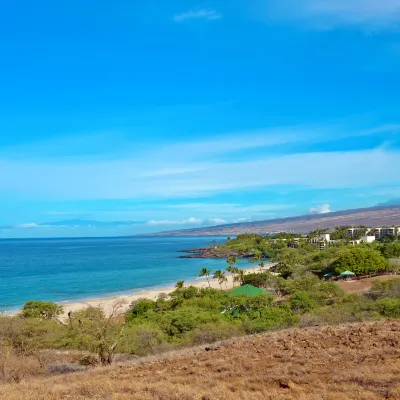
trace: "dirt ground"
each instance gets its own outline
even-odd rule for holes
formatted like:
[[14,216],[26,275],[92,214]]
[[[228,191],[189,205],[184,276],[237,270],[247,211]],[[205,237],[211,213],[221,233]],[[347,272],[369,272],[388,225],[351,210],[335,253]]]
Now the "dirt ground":
[[246,337],[208,346],[199,347],[169,354],[156,358],[148,358],[132,364],[125,364],[62,376],[54,376],[23,382],[19,384],[8,384],[0,386],[0,399],[11,400],[32,400],[89,399],[122,400],[132,399],[143,400],[259,400],[263,399],[276,400],[351,400],[400,399],[400,320],[385,321],[334,327],[295,329]]
[[345,290],[347,292],[363,292],[367,291],[372,287],[372,283],[377,280],[383,280],[400,279],[400,275],[387,275],[383,276],[379,276],[375,277],[356,280],[346,281],[341,281],[337,282],[339,286]]

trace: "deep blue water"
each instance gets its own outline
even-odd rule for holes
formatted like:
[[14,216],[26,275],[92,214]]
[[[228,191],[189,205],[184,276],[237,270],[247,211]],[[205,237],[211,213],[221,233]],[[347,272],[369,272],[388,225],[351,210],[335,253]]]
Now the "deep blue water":
[[10,311],[20,307],[26,300],[71,301],[101,297],[173,284],[180,279],[195,280],[201,268],[205,267],[212,270],[226,267],[226,260],[198,259],[179,259],[177,251],[213,244],[213,240],[221,244],[226,239],[219,237],[134,237],[130,238],[62,239],[16,240],[0,240],[0,310]]

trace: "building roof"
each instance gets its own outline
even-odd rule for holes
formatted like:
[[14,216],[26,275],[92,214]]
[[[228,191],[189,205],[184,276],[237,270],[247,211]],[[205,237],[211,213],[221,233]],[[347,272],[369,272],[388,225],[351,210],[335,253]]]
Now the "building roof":
[[240,287],[233,289],[227,293],[230,295],[235,296],[244,296],[248,297],[260,295],[265,294],[270,294],[268,291],[254,286],[252,285],[247,284]]

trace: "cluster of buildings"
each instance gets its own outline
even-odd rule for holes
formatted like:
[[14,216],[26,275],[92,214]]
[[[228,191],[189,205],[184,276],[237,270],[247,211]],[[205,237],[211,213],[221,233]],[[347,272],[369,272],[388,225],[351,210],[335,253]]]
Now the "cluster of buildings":
[[349,228],[347,232],[352,237],[354,237],[356,233],[361,232],[365,232],[365,236],[362,237],[368,236],[370,237],[374,236],[377,240],[382,238],[386,236],[396,236],[400,235],[400,227],[379,227],[375,228]]
[[[400,236],[400,227],[371,227],[369,228],[349,228],[347,232],[352,240],[350,240],[350,243],[355,244],[366,243],[370,243],[380,239],[386,236]],[[316,237],[308,238],[307,236],[303,236],[298,238],[294,238],[289,240],[282,239],[288,241],[288,247],[293,248],[297,248],[301,239],[310,241],[310,243],[318,245],[320,250],[324,250],[327,246],[337,241],[338,240],[331,240],[331,233],[324,233]],[[356,239],[361,232],[362,234],[361,238]]]

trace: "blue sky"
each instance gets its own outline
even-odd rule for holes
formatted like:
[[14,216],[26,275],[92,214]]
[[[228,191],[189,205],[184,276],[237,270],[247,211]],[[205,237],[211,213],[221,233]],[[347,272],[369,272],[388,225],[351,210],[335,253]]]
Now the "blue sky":
[[370,206],[400,199],[400,4],[398,0],[326,0],[136,1],[7,1],[0,6],[0,237],[98,236],[131,234],[233,222],[257,220]]

